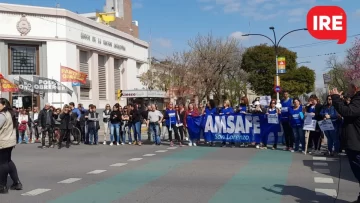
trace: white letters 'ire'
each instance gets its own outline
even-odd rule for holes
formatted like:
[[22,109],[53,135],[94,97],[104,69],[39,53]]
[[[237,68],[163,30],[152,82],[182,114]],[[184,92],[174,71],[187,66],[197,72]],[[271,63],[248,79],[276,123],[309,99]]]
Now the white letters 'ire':
[[[328,16],[319,16],[319,20],[318,21],[318,16],[314,16],[313,19],[313,30],[324,30],[325,27],[325,30],[343,30],[342,23],[343,16],[332,16],[331,18]],[[330,29],[330,25],[331,23],[331,27]],[[318,25],[319,22],[319,27]]]

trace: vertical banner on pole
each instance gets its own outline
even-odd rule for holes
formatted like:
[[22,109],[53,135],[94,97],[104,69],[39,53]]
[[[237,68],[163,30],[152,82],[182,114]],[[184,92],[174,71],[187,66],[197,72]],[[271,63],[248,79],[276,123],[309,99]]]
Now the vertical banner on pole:
[[277,58],[278,68],[278,74],[282,74],[286,73],[286,62],[285,57],[279,57]]

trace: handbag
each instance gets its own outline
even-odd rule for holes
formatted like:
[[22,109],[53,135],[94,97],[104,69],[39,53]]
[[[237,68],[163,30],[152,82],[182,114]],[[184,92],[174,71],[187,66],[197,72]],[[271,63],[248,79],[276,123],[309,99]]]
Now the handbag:
[[26,124],[21,123],[18,127],[18,130],[21,131],[25,131],[27,128]]

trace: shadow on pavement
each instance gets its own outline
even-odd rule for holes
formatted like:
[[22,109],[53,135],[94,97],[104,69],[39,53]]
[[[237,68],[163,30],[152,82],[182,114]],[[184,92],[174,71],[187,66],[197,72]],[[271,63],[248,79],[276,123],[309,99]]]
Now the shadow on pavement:
[[[316,195],[316,193],[312,190],[311,190],[297,186],[289,186],[276,184],[271,188],[267,188],[263,187],[263,189],[269,192],[277,194],[283,196],[291,196],[296,198],[295,202],[302,203],[333,203],[335,199],[333,197]],[[336,203],[350,203],[347,201],[341,200],[337,199]]]

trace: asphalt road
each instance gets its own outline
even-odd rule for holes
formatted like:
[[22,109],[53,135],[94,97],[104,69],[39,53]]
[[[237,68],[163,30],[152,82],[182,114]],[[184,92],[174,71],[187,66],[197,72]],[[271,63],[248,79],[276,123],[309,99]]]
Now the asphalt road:
[[[346,158],[316,158],[312,156],[275,150],[258,150],[249,148],[191,147],[178,147],[170,148],[166,145],[158,146],[147,145],[139,146],[106,146],[102,145],[92,146],[81,145],[60,149],[40,149],[38,144],[18,145],[13,153],[13,159],[18,168],[18,172],[25,189],[21,191],[12,191],[8,194],[0,195],[0,203],[151,203],[240,203],[256,203],[260,202],[273,203],[291,203],[295,202],[304,203],[316,202],[333,203],[338,194],[337,203],[343,203],[355,200],[360,189],[350,171]],[[9,184],[12,183],[9,177]]]

